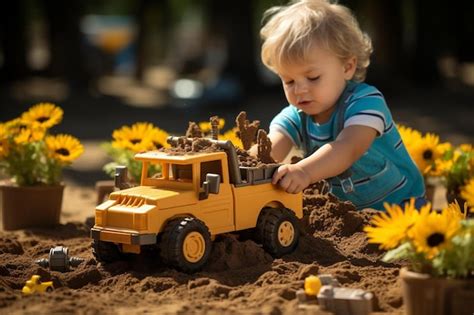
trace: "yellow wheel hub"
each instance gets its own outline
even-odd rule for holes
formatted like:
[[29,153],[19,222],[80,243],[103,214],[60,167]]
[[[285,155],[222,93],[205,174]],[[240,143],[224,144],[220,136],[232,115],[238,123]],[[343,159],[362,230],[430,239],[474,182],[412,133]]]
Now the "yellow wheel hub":
[[289,221],[283,221],[280,225],[278,231],[278,239],[281,246],[286,247],[290,246],[292,243],[294,239],[295,235],[295,230],[293,224]]
[[188,234],[185,238],[183,244],[183,250],[184,258],[189,262],[194,263],[199,261],[204,255],[205,250],[206,246],[204,238],[201,233],[195,231]]

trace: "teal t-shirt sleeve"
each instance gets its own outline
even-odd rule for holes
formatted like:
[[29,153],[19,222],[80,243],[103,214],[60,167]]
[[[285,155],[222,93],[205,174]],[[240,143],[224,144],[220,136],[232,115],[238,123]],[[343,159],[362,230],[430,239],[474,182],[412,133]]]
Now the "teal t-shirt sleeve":
[[391,114],[387,106],[383,96],[376,88],[365,85],[363,89],[354,93],[349,101],[345,114],[344,121],[344,127],[352,125],[361,125],[371,127],[377,131],[379,136],[384,134],[391,130],[394,126]]
[[277,131],[282,133],[286,135],[297,147],[301,147],[302,143],[301,128],[301,120],[297,108],[291,105],[285,107],[281,112],[274,117],[270,124],[270,131]]

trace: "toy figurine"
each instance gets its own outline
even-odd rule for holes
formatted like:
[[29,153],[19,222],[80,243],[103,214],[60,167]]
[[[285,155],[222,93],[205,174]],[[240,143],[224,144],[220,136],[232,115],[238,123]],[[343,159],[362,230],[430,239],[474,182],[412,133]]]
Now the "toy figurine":
[[317,296],[322,285],[320,278],[316,276],[312,275],[310,276],[308,276],[305,280],[304,287],[304,291],[306,295],[313,296]]
[[38,293],[51,292],[54,290],[53,282],[51,281],[45,282],[41,282],[40,280],[40,276],[38,275],[33,275],[30,280],[27,281],[25,285],[22,289],[22,293],[25,295],[30,295],[35,293],[38,292]]
[[340,287],[340,283],[331,275],[326,274],[317,276],[311,275],[305,278],[304,289],[298,290],[296,294],[299,304],[299,308],[316,311],[321,310],[332,312],[336,315],[368,315],[372,312],[373,302],[373,294],[364,290],[360,289],[344,288]]
[[70,267],[76,267],[84,261],[84,259],[77,257],[68,257],[68,248],[61,246],[57,246],[50,249],[49,255],[49,259],[42,259],[36,260],[36,263],[45,268],[49,267],[51,270],[58,271],[62,272],[69,271]]

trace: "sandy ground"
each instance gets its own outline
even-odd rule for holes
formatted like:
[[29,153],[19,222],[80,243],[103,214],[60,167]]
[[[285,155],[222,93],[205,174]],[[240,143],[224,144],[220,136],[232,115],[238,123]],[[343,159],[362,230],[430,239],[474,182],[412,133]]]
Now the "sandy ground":
[[[0,313],[11,314],[36,313],[40,312],[91,314],[95,313],[134,314],[147,312],[165,314],[218,314],[306,314],[298,305],[295,291],[302,288],[305,276],[318,273],[329,273],[335,276],[343,286],[368,290],[375,294],[374,309],[389,314],[400,314],[403,309],[398,276],[399,266],[380,262],[381,254],[374,245],[368,245],[362,229],[375,210],[355,211],[350,204],[338,202],[335,198],[318,194],[317,190],[307,190],[304,199],[304,234],[295,252],[280,259],[274,259],[257,244],[243,235],[229,234],[217,238],[213,246],[210,260],[203,270],[193,275],[182,273],[161,264],[155,251],[104,266],[93,258],[88,235],[91,221],[82,220],[85,211],[78,211],[79,205],[92,209],[96,198],[94,190],[68,186],[62,219],[63,224],[53,229],[35,229],[10,232],[0,232]],[[69,272],[62,273],[43,268],[35,264],[34,260],[47,257],[50,248],[59,245],[68,247],[71,255],[84,258],[85,262]],[[40,274],[43,281],[52,280],[56,290],[50,294],[22,297],[19,291],[32,274]]]
[[[204,108],[132,108],[110,98],[90,98],[80,94],[60,104],[65,111],[65,121],[57,131],[70,133],[80,138],[86,147],[85,153],[65,175],[66,186],[60,226],[54,229],[35,229],[10,232],[0,231],[0,314],[68,313],[87,314],[133,314],[146,313],[173,314],[306,314],[297,305],[296,290],[302,288],[304,278],[311,273],[332,273],[344,286],[369,290],[375,294],[374,310],[386,314],[401,314],[403,310],[398,274],[399,266],[380,262],[381,254],[376,247],[368,245],[362,228],[374,210],[355,212],[348,206],[309,190],[305,195],[305,233],[295,253],[275,260],[253,241],[237,235],[226,235],[216,238],[209,263],[201,272],[190,275],[162,266],[155,251],[108,265],[97,263],[92,255],[89,230],[97,196],[93,186],[96,180],[107,179],[100,169],[108,159],[98,145],[103,141],[110,140],[111,131],[123,125],[139,121],[150,121],[168,131],[182,133],[191,117],[196,121],[202,121],[213,115],[218,115],[230,122],[240,110],[247,110],[251,119],[260,118],[265,128],[284,103],[281,95],[252,98],[236,107]],[[465,92],[409,89],[399,87],[392,93],[387,93],[387,99],[397,122],[425,131],[437,132],[444,141],[474,143],[474,126],[472,122],[472,91]],[[45,269],[35,264],[34,260],[47,257],[50,248],[59,245],[68,247],[71,255],[85,258],[85,262],[70,272],[62,273]],[[52,294],[22,297],[20,292],[23,285],[33,274],[41,275],[43,281],[52,280],[56,288]],[[1,121],[11,119],[34,102],[4,100],[6,94],[2,93],[0,108]],[[434,201],[438,208],[445,203],[443,188],[438,187]],[[91,120],[90,108],[96,109]]]

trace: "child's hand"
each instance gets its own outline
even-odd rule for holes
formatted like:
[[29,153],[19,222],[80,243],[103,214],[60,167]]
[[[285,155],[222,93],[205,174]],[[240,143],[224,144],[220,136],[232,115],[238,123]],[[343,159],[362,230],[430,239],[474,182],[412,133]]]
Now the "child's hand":
[[311,183],[311,179],[308,173],[304,171],[302,167],[296,164],[287,164],[279,167],[273,176],[272,181],[273,184],[279,184],[282,189],[289,193],[298,193],[308,187]]

